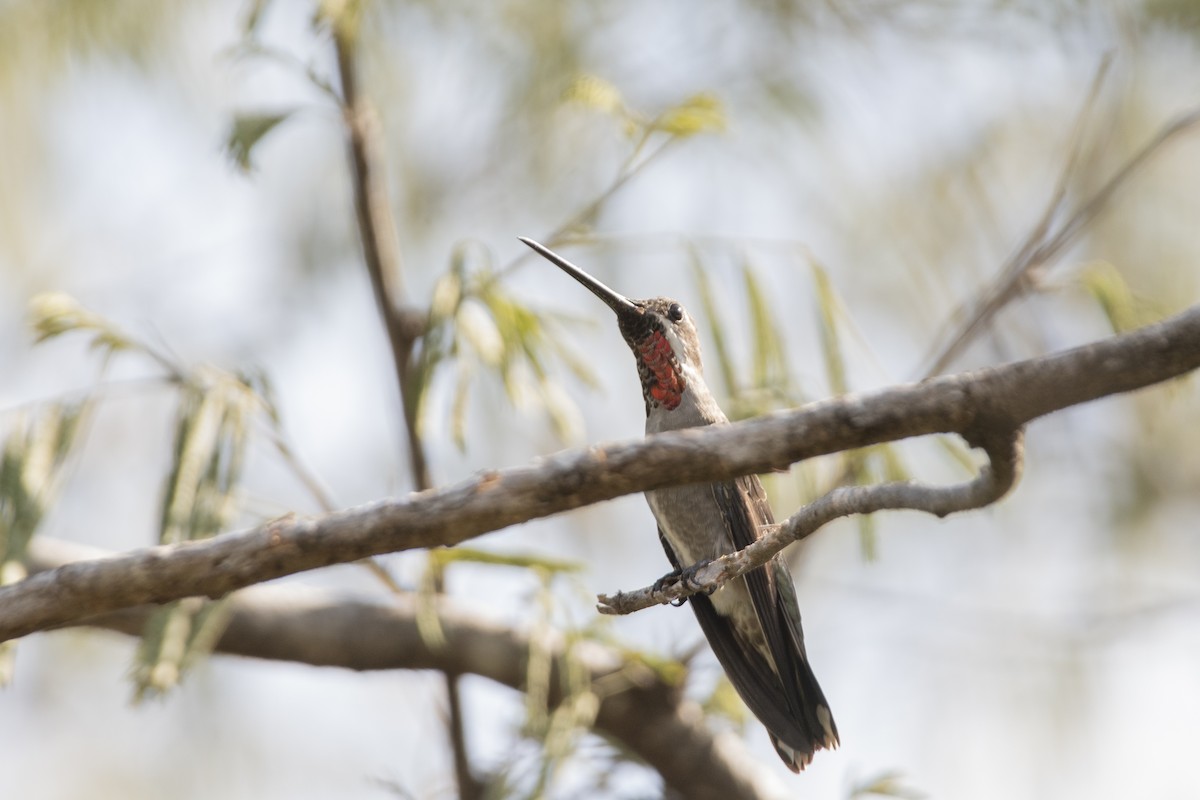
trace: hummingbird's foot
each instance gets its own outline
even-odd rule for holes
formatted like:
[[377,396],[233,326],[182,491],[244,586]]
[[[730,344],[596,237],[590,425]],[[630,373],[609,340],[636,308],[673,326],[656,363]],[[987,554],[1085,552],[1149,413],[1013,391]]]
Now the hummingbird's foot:
[[[688,567],[674,570],[655,581],[651,588],[653,592],[659,592],[678,583],[682,583],[685,587],[694,591],[700,590],[702,585],[696,578],[697,573],[710,564],[711,560],[704,560]],[[669,601],[671,605],[678,607],[684,605],[687,601],[688,597],[684,597]],[[716,589],[711,588],[705,591],[705,595],[711,595]]]
[[653,592],[659,592],[670,586],[674,585],[680,580],[682,571],[680,569],[676,569],[671,572],[659,578],[653,583],[651,588]]
[[[701,590],[702,584],[695,578],[698,572],[711,564],[711,560],[705,559],[679,571],[679,580],[687,587],[694,590]],[[704,593],[709,596],[715,591],[715,587],[707,589]]]
[[[653,592],[659,592],[681,581],[682,569],[676,569],[671,572],[663,576],[654,582],[651,588]],[[680,607],[686,603],[688,598],[684,597],[669,601],[670,605],[676,607]]]

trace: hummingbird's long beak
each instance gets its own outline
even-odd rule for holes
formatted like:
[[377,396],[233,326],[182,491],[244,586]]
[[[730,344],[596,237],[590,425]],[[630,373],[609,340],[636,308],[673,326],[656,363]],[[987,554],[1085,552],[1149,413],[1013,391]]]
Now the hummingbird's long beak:
[[520,241],[557,266],[587,288],[607,305],[621,318],[633,313],[641,313],[640,309],[626,297],[614,291],[573,264],[534,240],[524,237],[519,237]]

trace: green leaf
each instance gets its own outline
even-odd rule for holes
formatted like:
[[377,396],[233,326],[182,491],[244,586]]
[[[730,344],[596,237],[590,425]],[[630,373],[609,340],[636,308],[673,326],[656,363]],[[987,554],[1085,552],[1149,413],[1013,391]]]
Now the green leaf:
[[683,138],[706,132],[720,132],[726,129],[726,120],[723,105],[717,97],[710,93],[700,93],[686,99],[678,105],[663,112],[655,121],[652,127],[676,137]]
[[[843,465],[842,469],[845,483],[852,485],[865,485],[873,482],[873,477],[870,469],[868,449],[857,449],[842,453]],[[857,515],[861,551],[866,561],[874,561],[877,556],[877,548],[876,525],[873,514]]]
[[251,0],[249,7],[246,13],[242,29],[244,36],[253,37],[257,32],[262,19],[271,1],[272,0]]
[[270,113],[256,112],[243,112],[235,115],[225,143],[225,150],[243,172],[249,172],[253,169],[252,152],[262,139],[280,124],[293,115],[294,109]]
[[814,261],[812,268],[817,297],[823,358],[831,391],[836,395],[845,394],[848,390],[845,365],[840,338],[838,322],[840,304],[825,269]]
[[80,403],[63,403],[47,405],[29,419],[19,417],[6,439],[0,457],[0,569],[22,560],[35,531],[54,502],[61,486],[63,469],[77,441],[83,420],[91,408],[91,400]]
[[938,444],[956,463],[960,465],[966,474],[973,474],[978,471],[979,465],[969,449],[959,439],[946,436],[939,436],[934,438]]
[[694,278],[698,288],[707,328],[713,340],[717,363],[723,384],[722,389],[724,394],[729,397],[737,397],[739,393],[736,371],[729,352],[728,343],[723,321],[718,309],[707,272],[698,252],[693,248],[689,248],[690,261]]
[[737,693],[729,679],[722,673],[718,678],[711,694],[702,702],[702,706],[707,716],[719,717],[730,721],[738,731],[743,729],[749,720],[748,709]]
[[1102,262],[1090,266],[1082,275],[1082,283],[1100,305],[1115,333],[1120,333],[1132,330],[1147,324],[1151,317],[1137,300],[1121,273],[1115,266],[1107,262]]
[[881,796],[901,798],[905,800],[922,800],[926,797],[924,793],[903,785],[903,775],[895,771],[885,771],[868,778],[852,786],[848,794],[849,800],[855,800],[871,796]]
[[91,346],[111,352],[133,348],[134,344],[103,317],[86,309],[68,294],[57,292],[36,294],[29,302],[31,323],[36,335],[36,344],[72,331],[90,331],[93,335]]
[[228,622],[229,610],[226,599],[213,601],[202,598],[187,598],[167,604],[154,612],[145,626],[135,659],[133,673],[135,687],[134,702],[142,702],[148,697],[159,696],[176,687],[180,683],[190,667],[213,651]]
[[450,413],[452,439],[461,453],[466,450],[466,422],[467,402],[470,396],[470,388],[473,377],[474,371],[465,360],[460,360],[454,395]]
[[890,482],[902,482],[911,479],[911,474],[896,448],[890,442],[871,447],[872,456],[877,456],[882,463],[882,470],[883,478]]
[[441,550],[430,550],[427,556],[425,569],[422,573],[415,598],[416,602],[415,617],[418,633],[423,643],[432,650],[439,650],[446,646],[447,640],[438,613],[438,598],[441,592],[444,574],[443,564],[439,559]]
[[456,330],[463,344],[467,345],[484,365],[495,368],[500,365],[508,352],[508,344],[486,306],[474,300],[470,299],[459,305],[455,318]]
[[[16,583],[26,577],[25,559],[30,542],[44,517],[55,501],[62,484],[65,465],[78,440],[82,425],[91,407],[89,400],[82,403],[61,403],[45,406],[30,416],[20,415],[6,436],[0,456],[0,586]],[[0,643],[0,686],[7,685],[13,674],[16,642]]]
[[878,542],[876,517],[872,514],[864,514],[857,517],[858,529],[860,541],[860,548],[864,559],[869,562],[874,562],[878,557]]
[[594,75],[584,74],[576,77],[564,91],[563,99],[568,102],[577,103],[607,114],[620,115],[624,113],[624,101],[619,90],[611,83]]
[[529,569],[552,574],[569,573],[577,573],[583,570],[584,565],[579,562],[548,558],[534,554],[521,553],[505,554],[459,546],[430,551],[430,557],[443,567],[453,563],[473,563]]
[[205,376],[188,380],[182,387],[174,441],[172,467],[164,488],[160,525],[160,542],[165,544],[207,538],[214,535],[230,523],[237,507],[236,491],[247,444],[246,418],[260,403],[249,387],[230,376],[211,371]]
[[[208,538],[222,531],[231,523],[239,505],[237,493],[248,439],[248,418],[266,404],[248,383],[234,375],[208,368],[190,376],[181,384],[171,470],[164,485],[159,538],[165,544]],[[190,598],[163,606],[146,622],[133,670],[136,701],[164,693],[177,685],[192,664],[210,653],[228,621],[224,601]]]
[[755,388],[764,389],[786,382],[786,358],[783,346],[783,337],[771,311],[769,302],[760,284],[755,270],[747,259],[743,265],[743,275],[752,330],[752,380]]

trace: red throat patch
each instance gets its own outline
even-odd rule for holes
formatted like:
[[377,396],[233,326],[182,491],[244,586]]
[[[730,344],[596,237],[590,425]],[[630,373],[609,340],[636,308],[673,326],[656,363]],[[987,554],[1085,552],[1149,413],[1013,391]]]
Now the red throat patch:
[[655,401],[669,410],[673,410],[680,404],[686,383],[677,368],[677,363],[669,341],[661,331],[652,331],[637,347],[637,356],[653,377],[653,384],[648,387],[648,394]]

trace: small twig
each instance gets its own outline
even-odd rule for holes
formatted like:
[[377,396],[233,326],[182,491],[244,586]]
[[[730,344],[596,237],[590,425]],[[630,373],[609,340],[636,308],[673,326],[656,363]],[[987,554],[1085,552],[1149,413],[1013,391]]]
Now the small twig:
[[[623,166],[613,183],[581,209],[570,216],[549,233],[538,239],[548,247],[554,247],[562,244],[565,236],[594,218],[600,209],[631,179],[680,139],[674,137],[664,142],[642,159],[634,163],[635,152]],[[499,280],[510,274],[534,255],[529,249],[523,248],[521,253],[511,261],[493,273],[490,280]]]
[[1022,433],[1018,428],[1006,434],[994,433],[984,447],[990,461],[972,481],[944,487],[929,486],[909,481],[866,486],[845,486],[836,488],[804,507],[780,525],[773,526],[757,541],[743,549],[714,560],[696,571],[689,581],[677,581],[658,590],[648,587],[629,592],[598,596],[598,612],[610,615],[622,615],[679,600],[700,592],[708,593],[766,563],[790,544],[805,538],[835,519],[885,510],[917,510],[943,517],[953,513],[981,508],[997,501],[1013,488],[1020,474],[1022,458]]

